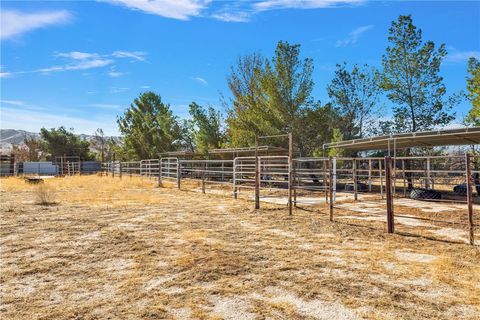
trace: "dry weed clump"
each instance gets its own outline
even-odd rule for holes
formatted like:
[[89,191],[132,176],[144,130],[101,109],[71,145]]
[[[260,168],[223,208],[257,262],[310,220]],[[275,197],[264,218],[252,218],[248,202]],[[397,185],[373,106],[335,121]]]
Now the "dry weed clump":
[[51,185],[43,183],[41,183],[36,187],[35,191],[36,203],[40,205],[52,205],[57,203],[56,200],[56,189]]

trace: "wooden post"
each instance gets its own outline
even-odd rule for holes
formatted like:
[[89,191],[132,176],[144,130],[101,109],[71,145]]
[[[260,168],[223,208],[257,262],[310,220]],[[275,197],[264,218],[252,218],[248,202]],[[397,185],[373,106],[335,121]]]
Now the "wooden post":
[[474,245],[474,231],[473,212],[472,185],[471,162],[471,156],[468,152],[467,154],[466,152],[465,157],[466,172],[467,200],[468,213],[469,233],[469,240],[471,245]]
[[406,197],[406,184],[405,167],[405,161],[406,160],[402,159],[402,171],[403,183],[404,197]]
[[258,135],[256,135],[255,138],[255,209],[259,209],[260,207],[260,180],[259,167],[258,148]]
[[354,198],[354,200],[358,200],[357,183],[357,171],[356,160],[357,159],[353,158],[352,168],[353,172],[352,177],[353,175]]
[[122,179],[122,162],[119,162],[119,178]]
[[176,176],[177,181],[177,188],[180,189],[181,187],[181,166],[180,161],[177,157],[176,161],[177,159],[177,173],[176,171],[177,177]]
[[333,164],[332,157],[329,157],[328,163],[329,165],[329,189],[328,187],[329,195],[329,220],[332,221],[333,221],[333,176]]
[[15,155],[13,154],[11,154],[10,157],[9,174],[13,175],[11,176],[16,176],[15,171],[16,171],[15,168],[16,167],[15,164]]
[[426,163],[426,175],[425,188],[430,188],[430,157],[427,156]]
[[385,167],[386,189],[386,193],[387,215],[387,232],[390,233],[394,233],[394,220],[393,201],[391,177],[392,165],[392,159],[390,156],[386,156],[388,157],[385,157]]
[[293,154],[293,139],[292,134],[290,131],[288,134],[289,145],[288,166],[289,170],[288,177],[288,201],[289,215],[292,215],[292,201],[293,175],[293,160],[292,162]]

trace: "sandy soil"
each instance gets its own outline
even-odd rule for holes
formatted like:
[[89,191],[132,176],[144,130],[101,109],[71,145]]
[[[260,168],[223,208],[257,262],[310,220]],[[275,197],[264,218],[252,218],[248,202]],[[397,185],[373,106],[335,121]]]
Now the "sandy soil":
[[[0,318],[5,319],[141,319],[445,319],[477,319],[480,312],[480,247],[395,234],[385,234],[382,221],[364,221],[359,225],[346,218],[328,222],[326,207],[318,206],[311,210],[296,209],[290,218],[284,206],[263,203],[261,210],[254,212],[252,202],[242,199],[234,200],[229,197],[156,187],[153,182],[136,178],[75,177],[52,179],[45,182],[55,189],[57,203],[53,205],[36,204],[37,187],[28,185],[18,179],[0,179],[1,204],[0,241]],[[350,210],[337,208],[339,214],[355,216]],[[411,228],[431,228],[423,225],[406,225]]]

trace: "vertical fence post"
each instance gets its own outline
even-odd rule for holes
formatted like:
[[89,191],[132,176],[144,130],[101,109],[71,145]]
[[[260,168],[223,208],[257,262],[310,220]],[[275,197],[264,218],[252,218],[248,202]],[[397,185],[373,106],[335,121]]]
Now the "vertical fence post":
[[370,193],[372,190],[372,173],[371,175],[372,167],[372,162],[370,158],[368,161],[368,189]]
[[122,179],[122,163],[120,160],[119,165],[119,178]]
[[181,164],[179,159],[177,157],[176,161],[177,159],[177,170],[176,174],[177,176],[176,175],[177,183],[177,189],[180,189],[181,187]]
[[380,184],[380,190],[381,198],[384,199],[383,186],[383,176],[382,172],[383,168],[382,167],[382,162],[383,162],[380,158],[379,160],[379,168]]
[[333,182],[334,184],[333,177],[333,164],[332,157],[329,157],[328,163],[329,167],[329,181],[328,186],[329,186],[328,190],[329,194],[329,220],[332,221],[333,221]]
[[394,233],[394,220],[393,201],[391,177],[392,165],[392,159],[390,156],[386,156],[385,159],[385,169],[386,189],[386,193],[387,215],[387,232],[390,233]]
[[357,175],[357,171],[356,158],[353,158],[353,162],[352,166],[353,172],[353,178],[354,196],[354,200],[358,200],[358,196]]
[[202,168],[201,183],[202,193],[206,194],[205,193],[205,178],[206,164],[204,163],[202,163]]
[[323,181],[325,189],[325,201],[327,204],[328,200],[328,194],[329,196],[327,185],[328,185],[327,176],[327,165],[329,165],[329,160],[323,160]]
[[236,200],[237,198],[236,180],[236,156],[233,160],[232,166],[233,166],[232,170],[233,174],[232,180],[233,184],[233,196]]
[[158,164],[158,187],[161,187],[162,185],[162,177],[161,175],[162,171],[162,166],[161,168],[162,163],[162,159],[160,158],[159,157]]
[[403,185],[403,192],[405,198],[406,196],[406,184],[405,167],[405,161],[406,160],[402,159],[402,169]]
[[256,135],[255,140],[255,209],[259,209],[260,207],[260,178],[259,169],[260,163],[259,165],[258,148],[258,135]]
[[468,216],[469,230],[469,240],[471,245],[474,245],[474,234],[473,211],[472,185],[471,162],[471,156],[469,153],[465,153],[465,162],[466,168],[465,172],[466,176],[467,198]]
[[115,174],[115,153],[113,153],[113,161],[111,162],[112,178],[114,178]]
[[288,203],[289,215],[292,215],[292,197],[293,179],[293,141],[292,134],[290,131],[288,134],[289,145],[288,164]]

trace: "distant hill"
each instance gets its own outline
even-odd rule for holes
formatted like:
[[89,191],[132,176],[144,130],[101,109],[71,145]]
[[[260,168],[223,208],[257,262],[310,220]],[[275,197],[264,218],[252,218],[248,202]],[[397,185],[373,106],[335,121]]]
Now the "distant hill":
[[[12,145],[22,145],[26,137],[32,137],[36,139],[40,139],[40,133],[31,132],[23,130],[11,129],[0,129],[0,148],[2,152],[7,152],[12,149]],[[79,134],[80,138],[83,140],[90,141],[95,140],[95,136],[93,135]],[[117,143],[121,142],[121,138],[116,136],[106,137],[107,138],[113,138]]]

